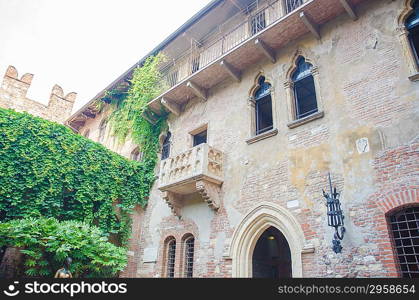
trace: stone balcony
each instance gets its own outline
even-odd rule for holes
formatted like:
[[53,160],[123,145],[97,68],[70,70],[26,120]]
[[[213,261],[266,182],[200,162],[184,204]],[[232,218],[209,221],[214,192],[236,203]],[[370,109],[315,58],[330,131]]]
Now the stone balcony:
[[183,205],[183,196],[197,192],[212,210],[218,210],[220,203],[220,189],[224,180],[223,175],[223,162],[224,156],[222,152],[204,143],[189,149],[184,152],[166,159],[161,162],[160,166],[158,187],[163,193],[163,198],[168,204],[172,211],[176,216],[181,217],[180,211]]

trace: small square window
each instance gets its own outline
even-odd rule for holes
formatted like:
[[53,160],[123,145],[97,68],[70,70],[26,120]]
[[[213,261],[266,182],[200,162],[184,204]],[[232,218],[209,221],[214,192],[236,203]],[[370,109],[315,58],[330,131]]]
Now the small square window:
[[193,146],[196,146],[200,144],[208,142],[207,141],[207,130],[205,130],[197,134],[193,135]]

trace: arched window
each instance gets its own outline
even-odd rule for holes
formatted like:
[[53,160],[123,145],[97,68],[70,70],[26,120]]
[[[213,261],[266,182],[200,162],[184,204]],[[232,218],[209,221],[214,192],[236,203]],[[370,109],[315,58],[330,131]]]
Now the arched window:
[[296,119],[300,119],[310,115],[318,111],[318,108],[316,95],[314,79],[312,73],[312,65],[306,61],[304,57],[300,56],[297,60],[296,65],[297,67],[293,74],[291,79],[293,83]]
[[139,151],[139,149],[137,146],[131,153],[130,158],[131,160],[140,161],[142,160],[142,157],[143,153]]
[[392,235],[394,248],[402,277],[407,278],[419,278],[419,206],[413,206],[415,207],[410,207],[399,210],[390,215],[388,220]]
[[170,238],[172,239],[169,239],[166,245],[166,277],[173,278],[175,275],[175,263],[176,245],[176,241],[174,238]]
[[413,6],[412,4],[413,10],[413,11],[411,15],[406,19],[405,24],[406,29],[408,32],[408,36],[411,48],[412,48],[415,60],[417,65],[419,65],[419,55],[418,57],[419,51],[419,1],[414,1]]
[[193,236],[192,235],[187,237],[184,241],[184,277],[188,278],[192,278],[193,277],[193,273],[194,253],[194,245],[195,241]]
[[99,126],[99,133],[98,142],[103,142],[105,136],[107,124],[107,121],[106,120],[102,120]]
[[171,134],[172,133],[168,132],[163,142],[162,147],[162,151],[161,158],[162,160],[167,159],[170,155]]
[[256,135],[260,134],[269,130],[273,129],[272,101],[271,96],[271,85],[265,82],[265,77],[261,76],[258,81],[259,87],[254,93],[255,109],[256,133]]

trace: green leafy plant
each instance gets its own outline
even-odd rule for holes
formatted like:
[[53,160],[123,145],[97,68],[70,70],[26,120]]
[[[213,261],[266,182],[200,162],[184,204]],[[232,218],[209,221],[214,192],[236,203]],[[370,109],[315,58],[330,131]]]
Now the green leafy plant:
[[130,214],[135,205],[145,205],[155,176],[150,176],[148,164],[128,160],[98,144],[72,132],[69,128],[25,113],[18,113],[11,110],[0,109],[0,221],[8,221],[14,219],[28,217],[53,217],[59,220],[76,220],[97,225],[104,233],[115,235],[118,242],[125,245],[130,233]]
[[21,269],[27,277],[52,277],[58,269],[62,267],[63,262],[66,257],[71,257],[73,260],[70,270],[74,277],[109,277],[114,276],[126,266],[127,261],[125,248],[116,246],[109,242],[107,236],[98,228],[83,222],[75,221],[64,221],[60,222],[53,218],[26,218],[0,223],[0,246],[17,247],[24,254]]

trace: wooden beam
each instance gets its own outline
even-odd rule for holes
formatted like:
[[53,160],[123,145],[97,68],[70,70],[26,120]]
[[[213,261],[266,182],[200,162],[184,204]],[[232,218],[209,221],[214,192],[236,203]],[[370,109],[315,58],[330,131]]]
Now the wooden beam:
[[163,97],[162,99],[161,97],[161,101],[160,101],[163,106],[164,107],[170,112],[177,116],[178,116],[181,114],[181,110],[180,106],[172,101],[168,100],[168,99]]
[[197,85],[190,81],[188,81],[186,85],[186,86],[190,88],[196,96],[205,101],[207,100],[207,91],[203,88]]
[[347,13],[353,21],[357,20],[357,16],[355,11],[351,4],[348,0],[340,0],[341,4],[344,8]]
[[275,53],[272,49],[261,40],[260,39],[256,39],[255,42],[255,44],[268,59],[273,63],[275,63],[276,62]]
[[141,116],[150,123],[154,125],[155,123],[156,125],[157,121],[148,111],[144,111]]
[[318,39],[322,38],[320,36],[318,25],[312,21],[312,20],[308,15],[303,12],[301,12],[299,16],[302,21],[312,34]]
[[235,81],[240,82],[241,78],[241,72],[237,70],[227,62],[224,60],[223,59],[220,63],[220,66],[224,68],[224,69]]

